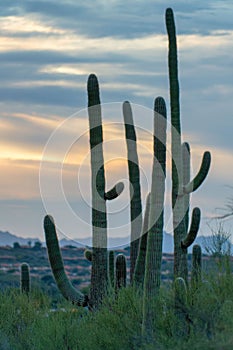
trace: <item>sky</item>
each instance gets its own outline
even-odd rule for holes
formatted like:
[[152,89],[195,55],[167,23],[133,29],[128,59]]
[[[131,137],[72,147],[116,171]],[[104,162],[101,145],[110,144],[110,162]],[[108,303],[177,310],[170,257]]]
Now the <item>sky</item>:
[[[192,174],[197,173],[204,150],[209,150],[213,158],[209,174],[202,186],[192,196],[192,207],[199,206],[202,213],[200,235],[210,234],[209,224],[215,225],[212,219],[233,195],[233,162],[232,141],[233,119],[232,109],[233,6],[232,1],[213,0],[201,1],[146,1],[141,0],[85,1],[28,1],[14,2],[5,0],[0,3],[0,161],[1,168],[0,205],[0,230],[7,231],[23,237],[36,237],[44,241],[43,220],[45,213],[53,214],[61,238],[65,237],[74,238],[91,236],[91,209],[90,168],[86,87],[88,75],[94,73],[98,76],[103,107],[104,139],[104,153],[107,189],[121,179],[126,186],[120,197],[108,204],[110,237],[127,237],[130,231],[129,206],[129,188],[122,111],[122,102],[127,100],[132,103],[137,134],[141,178],[143,209],[150,188],[152,156],[153,108],[154,98],[162,95],[166,101],[169,121],[170,117],[167,58],[168,46],[164,15],[167,7],[172,7],[174,11],[178,38],[179,72],[181,95],[181,117],[183,140],[190,143],[192,154]],[[170,186],[170,163],[168,162],[166,198],[165,230],[171,233]],[[225,223],[229,231],[233,232],[232,219],[228,219]],[[56,182],[63,184],[61,193],[56,192]]]

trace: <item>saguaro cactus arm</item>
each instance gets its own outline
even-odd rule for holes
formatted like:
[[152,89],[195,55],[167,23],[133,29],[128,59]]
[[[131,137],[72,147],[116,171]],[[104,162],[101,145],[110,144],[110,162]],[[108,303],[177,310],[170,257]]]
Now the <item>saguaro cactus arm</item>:
[[191,223],[189,231],[187,235],[184,240],[182,240],[181,244],[182,248],[187,248],[193,243],[196,238],[199,228],[200,223],[201,213],[200,209],[197,207],[193,209]]
[[193,192],[199,188],[205,179],[208,174],[211,162],[211,156],[210,152],[206,151],[203,156],[202,162],[199,170],[197,174],[192,181],[187,184],[183,187],[183,192],[185,193],[189,193]]
[[74,288],[68,278],[65,271],[62,257],[60,249],[56,232],[55,224],[53,219],[51,215],[46,215],[44,219],[44,227],[46,242],[50,264],[52,271],[58,287],[62,294],[66,299],[79,306],[88,306],[88,297],[83,294]]
[[104,196],[105,200],[112,200],[116,198],[123,192],[124,188],[124,183],[122,182],[117,183],[112,189],[111,189],[107,192],[106,192]]

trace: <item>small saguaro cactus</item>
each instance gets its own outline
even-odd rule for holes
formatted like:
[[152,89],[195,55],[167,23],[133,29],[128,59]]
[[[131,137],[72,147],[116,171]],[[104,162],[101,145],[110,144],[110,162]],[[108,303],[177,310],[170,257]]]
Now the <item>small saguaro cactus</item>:
[[110,250],[109,253],[109,265],[108,263],[109,269],[109,278],[110,286],[113,287],[114,287],[115,275],[115,263],[114,258],[115,260],[115,254],[113,250]]
[[191,284],[192,290],[195,290],[197,288],[201,281],[202,277],[202,253],[200,245],[197,244],[193,246],[192,253],[192,261],[191,280]]
[[118,254],[116,258],[115,275],[115,289],[116,293],[118,292],[120,288],[125,287],[126,287],[126,256],[125,258],[124,254]]
[[[203,157],[201,166],[197,174],[192,181],[184,183],[183,173],[184,169],[182,153],[181,140],[180,106],[179,99],[179,89],[178,72],[177,53],[176,32],[174,18],[172,9],[168,8],[166,11],[166,22],[169,44],[168,62],[169,70],[170,95],[171,115],[171,122],[172,128],[171,132],[172,164],[172,201],[173,219],[174,241],[174,277],[182,277],[187,281],[187,241],[184,243],[188,230],[186,226],[187,223],[185,202],[187,206],[187,200],[185,196],[198,189],[205,179],[208,173],[211,160],[210,152],[205,152]],[[193,210],[191,227],[193,231],[192,237],[198,231],[192,228],[199,227],[200,216],[200,212],[198,208]]]
[[22,263],[21,266],[21,274],[20,285],[21,291],[22,293],[29,294],[30,290],[30,268],[28,264],[26,263]]

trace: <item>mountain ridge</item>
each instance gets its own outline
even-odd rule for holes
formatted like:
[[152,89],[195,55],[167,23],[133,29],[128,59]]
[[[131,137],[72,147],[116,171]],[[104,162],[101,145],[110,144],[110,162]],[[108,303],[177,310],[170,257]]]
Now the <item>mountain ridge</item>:
[[[15,235],[7,231],[0,231],[0,246],[13,246],[14,243],[17,242],[21,245],[29,245],[29,241],[33,246],[36,242],[40,242],[44,246],[46,246],[45,241],[41,241],[40,239],[31,237],[25,238]],[[63,238],[59,240],[60,246],[63,247],[69,245],[82,248],[86,246],[91,247],[91,236],[86,238],[72,239],[67,238]],[[109,238],[108,243],[109,241],[109,249],[116,249],[123,248],[129,246],[129,237],[121,237],[119,238]],[[173,237],[171,234],[164,232],[163,241],[163,253],[173,253],[173,248],[174,246],[173,241]],[[205,246],[210,247],[211,245],[212,236],[198,236],[195,241],[191,247],[189,247],[188,252],[192,252],[192,246],[195,244],[200,244],[204,252]],[[233,244],[231,244],[231,251],[233,251]]]

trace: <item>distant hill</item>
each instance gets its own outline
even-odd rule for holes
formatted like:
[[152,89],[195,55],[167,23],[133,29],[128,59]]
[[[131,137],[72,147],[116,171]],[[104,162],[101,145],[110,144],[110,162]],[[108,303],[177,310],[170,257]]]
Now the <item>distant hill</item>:
[[[7,232],[0,231],[0,246],[7,246],[5,245],[13,246],[14,243],[17,242],[21,245],[28,245],[29,240],[32,246],[40,240],[36,238],[23,238]],[[80,248],[84,246],[91,246],[91,237],[86,238],[82,238],[74,239],[64,238],[60,240],[60,247],[71,245]],[[173,235],[164,232],[163,243],[163,253],[173,253],[173,246],[174,248],[173,239]],[[129,238],[109,238],[109,246],[115,249],[120,249],[125,247],[129,245]],[[204,251],[204,246],[211,246],[211,236],[203,237],[205,236],[201,236],[196,239],[194,244],[200,244]],[[233,253],[233,246],[231,243],[231,250]],[[190,253],[192,250],[192,246],[188,250]],[[44,247],[46,242],[41,242]]]
[[21,245],[28,245],[29,240],[30,241],[32,246],[35,244],[33,243],[40,241],[39,239],[35,238],[26,238],[20,237],[10,233],[7,230],[6,232],[0,231],[0,246],[5,246],[10,245],[8,246],[13,246],[14,243],[17,242]]

